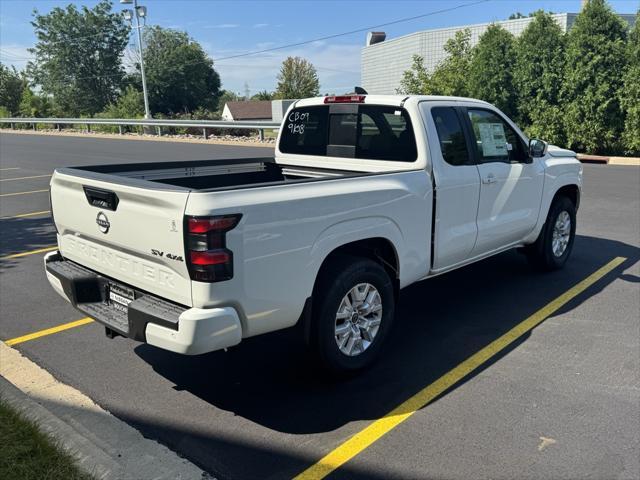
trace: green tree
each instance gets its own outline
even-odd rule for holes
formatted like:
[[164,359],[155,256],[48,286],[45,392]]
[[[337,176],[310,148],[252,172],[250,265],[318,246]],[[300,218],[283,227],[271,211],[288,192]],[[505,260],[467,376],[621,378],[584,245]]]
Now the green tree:
[[[543,10],[536,10],[538,11],[531,12],[527,15],[525,15],[520,12],[516,12],[512,14],[508,17],[508,20],[512,20],[519,19],[527,18],[535,16],[538,12],[543,12]],[[552,15],[555,13],[552,11],[548,11],[548,14]]]
[[[622,140],[624,149],[627,153],[638,156],[640,155],[640,22],[636,21],[635,25],[629,35],[627,47],[628,66],[624,76],[623,86],[620,92],[620,103],[625,116],[624,131],[623,129]],[[640,9],[637,16],[640,18]]]
[[534,14],[534,18],[516,41],[515,48],[516,55],[513,70],[513,81],[518,95],[518,119],[532,137],[542,138],[550,142],[561,145],[565,144],[564,127],[564,113],[560,98],[560,93],[564,75],[565,38],[562,30],[550,14],[539,11]]
[[568,143],[573,149],[596,153],[611,153],[620,149],[619,139],[623,129],[623,119],[618,92],[621,86],[626,63],[625,41],[626,37],[626,24],[615,14],[604,0],[590,0],[577,17],[574,25],[568,34],[566,61],[566,68],[563,92],[567,102],[566,115],[566,130]]
[[514,89],[511,66],[515,58],[514,36],[499,25],[491,24],[482,36],[474,49],[469,70],[469,89],[471,96],[484,100],[497,106],[508,116],[515,116],[516,110],[516,97]]
[[[142,92],[132,85],[128,85],[115,102],[108,105],[105,110],[97,114],[96,117],[114,119],[135,119],[144,117],[144,102]],[[95,125],[94,130],[112,133],[120,132],[120,128],[111,125]],[[128,126],[121,127],[128,131],[143,131],[142,127]]]
[[144,115],[144,105],[143,94],[133,86],[129,85],[125,89],[117,100],[117,101],[109,105],[101,114],[102,117],[107,118],[129,119],[142,118]]
[[403,72],[403,74],[399,88],[395,91],[399,94],[416,95],[426,95],[432,93],[430,82],[430,76],[427,72],[424,66],[424,60],[422,56],[417,55],[413,55],[412,60],[412,65],[410,69]]
[[26,83],[23,78],[14,67],[10,68],[0,63],[0,106],[5,107],[10,114],[13,115],[18,113],[22,92]]
[[435,69],[430,75],[424,68],[423,58],[414,55],[412,68],[404,72],[398,93],[415,94],[439,95],[468,96],[467,78],[472,56],[472,49],[470,45],[471,33],[469,28],[456,32],[455,36],[447,41],[444,47],[447,57]]
[[33,118],[44,117],[48,117],[52,109],[51,101],[44,95],[39,95],[33,92],[34,91],[25,84],[21,97],[18,109],[18,112],[21,117]]
[[292,99],[319,96],[319,81],[316,69],[310,62],[305,59],[298,57],[289,57],[283,61],[280,72],[277,77],[278,81],[275,97],[281,99]]
[[[206,53],[200,44],[194,40],[185,32],[153,26],[145,29],[144,40],[145,47],[143,51],[151,114],[158,113],[169,115],[193,112],[200,108],[215,110],[217,106],[220,87],[220,78],[213,65],[213,61]],[[139,74],[139,58],[136,63],[137,73],[134,77],[136,85],[141,90],[141,78]]]
[[251,97],[251,100],[256,100],[260,101],[271,100],[274,98],[274,93],[266,90],[262,90],[257,93]]
[[457,32],[454,37],[450,39],[446,42],[444,47],[447,57],[434,71],[430,79],[431,87],[434,94],[442,95],[463,96],[469,96],[468,81],[467,79],[472,59],[471,32],[468,28]]
[[49,14],[42,15],[35,11],[32,23],[37,39],[36,46],[29,51],[35,55],[35,60],[29,63],[27,70],[34,83],[41,86],[43,92],[52,95],[60,109],[69,116],[90,115],[94,114],[116,99],[124,74],[121,57],[128,41],[129,28],[125,22],[121,13],[112,13],[111,1],[102,0],[93,8],[81,7],[80,11],[73,3],[64,8],[56,7]]

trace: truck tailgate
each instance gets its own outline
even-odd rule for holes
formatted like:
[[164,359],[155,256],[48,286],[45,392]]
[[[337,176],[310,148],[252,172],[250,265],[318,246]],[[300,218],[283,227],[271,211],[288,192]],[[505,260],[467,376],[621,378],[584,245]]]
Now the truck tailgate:
[[166,190],[118,184],[119,178],[114,176],[112,182],[72,175],[66,173],[55,172],[51,181],[51,201],[53,217],[58,233],[59,249],[63,256],[84,266],[119,281],[186,306],[192,306],[190,277],[184,258],[183,218],[189,190]]

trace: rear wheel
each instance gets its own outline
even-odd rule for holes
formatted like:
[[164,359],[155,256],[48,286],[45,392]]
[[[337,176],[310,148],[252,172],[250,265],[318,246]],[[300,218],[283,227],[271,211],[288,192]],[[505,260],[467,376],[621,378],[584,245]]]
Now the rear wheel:
[[536,242],[525,249],[529,261],[535,266],[544,270],[553,270],[562,268],[570,255],[574,243],[576,224],[576,213],[575,206],[571,200],[564,196],[557,197],[551,206],[544,226]]
[[313,300],[314,304],[311,331],[311,344],[322,364],[333,372],[344,373],[359,370],[371,364],[377,356],[393,320],[394,312],[394,289],[390,278],[382,266],[372,260],[342,256],[334,259],[322,272],[314,292]]

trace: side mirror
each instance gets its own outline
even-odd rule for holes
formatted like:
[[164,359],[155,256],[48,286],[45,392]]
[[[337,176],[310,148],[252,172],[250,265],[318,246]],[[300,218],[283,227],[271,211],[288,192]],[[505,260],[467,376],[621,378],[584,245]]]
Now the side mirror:
[[531,139],[529,142],[529,157],[534,158],[544,157],[547,152],[548,145],[545,141],[538,139]]

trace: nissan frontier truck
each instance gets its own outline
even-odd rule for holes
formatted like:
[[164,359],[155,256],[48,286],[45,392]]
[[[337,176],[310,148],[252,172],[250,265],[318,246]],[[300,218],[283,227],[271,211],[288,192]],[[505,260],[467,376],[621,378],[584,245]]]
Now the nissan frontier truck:
[[309,346],[327,368],[342,373],[365,368],[377,357],[392,325],[399,291],[409,285],[518,247],[539,269],[561,269],[572,253],[582,182],[582,168],[574,153],[527,137],[506,115],[489,103],[469,98],[429,96],[384,96],[355,94],[298,100],[289,108],[279,131],[274,157],[221,160],[133,163],[55,169],[50,186],[52,214],[57,232],[58,250],[45,255],[45,272],[53,288],[76,308],[105,326],[108,336],[120,335],[177,353],[192,355],[233,347],[246,338],[298,325]]

